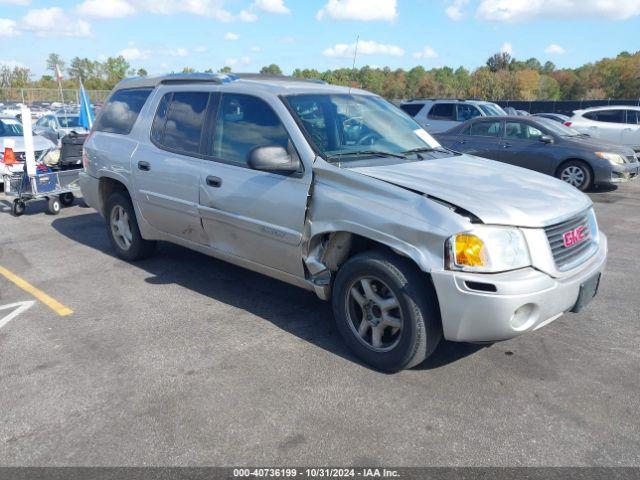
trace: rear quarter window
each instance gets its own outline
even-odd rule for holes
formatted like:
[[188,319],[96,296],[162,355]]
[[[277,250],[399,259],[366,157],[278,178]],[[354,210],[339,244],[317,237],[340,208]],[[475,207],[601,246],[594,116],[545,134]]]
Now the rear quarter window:
[[435,104],[430,111],[428,118],[434,120],[440,120],[451,121],[455,119],[455,105],[448,103],[444,103],[440,104]]
[[109,99],[103,108],[94,125],[96,131],[126,135],[130,133],[142,109],[153,89],[125,89],[115,92]]
[[406,105],[401,105],[400,108],[406,113],[412,117],[415,117],[422,109],[424,105],[420,104],[404,104]]

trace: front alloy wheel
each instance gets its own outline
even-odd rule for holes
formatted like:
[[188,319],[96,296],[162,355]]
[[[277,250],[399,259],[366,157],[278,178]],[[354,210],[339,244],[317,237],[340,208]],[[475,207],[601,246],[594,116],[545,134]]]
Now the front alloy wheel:
[[347,300],[348,304],[346,309],[349,321],[349,325],[353,332],[365,346],[379,352],[389,351],[398,344],[401,334],[403,323],[402,314],[398,300],[394,293],[382,280],[371,276],[357,279],[351,286]]
[[592,184],[592,177],[590,169],[584,164],[578,161],[572,161],[562,166],[558,174],[558,178],[567,183],[582,191],[586,191]]

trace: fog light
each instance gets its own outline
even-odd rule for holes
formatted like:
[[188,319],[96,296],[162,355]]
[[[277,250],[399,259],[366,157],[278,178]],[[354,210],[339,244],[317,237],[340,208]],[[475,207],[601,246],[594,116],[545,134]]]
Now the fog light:
[[534,304],[525,304],[517,309],[514,313],[511,319],[510,324],[513,329],[517,331],[522,331],[526,330],[532,326],[537,319],[538,315],[538,307]]

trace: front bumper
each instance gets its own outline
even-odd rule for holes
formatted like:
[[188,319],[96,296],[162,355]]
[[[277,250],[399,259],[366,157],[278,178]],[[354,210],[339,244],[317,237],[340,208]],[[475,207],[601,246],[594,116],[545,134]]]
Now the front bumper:
[[[448,340],[462,342],[490,342],[506,340],[542,327],[574,308],[577,302],[581,287],[586,282],[604,270],[607,254],[607,238],[601,233],[598,251],[582,265],[569,274],[560,278],[554,278],[533,268],[528,268],[500,274],[478,274],[448,271],[431,272],[440,305],[444,337]],[[477,284],[491,285],[495,286],[495,292],[479,291]]]
[[611,183],[623,183],[637,178],[639,174],[640,163],[630,163],[621,165],[617,165],[613,167],[611,174]]

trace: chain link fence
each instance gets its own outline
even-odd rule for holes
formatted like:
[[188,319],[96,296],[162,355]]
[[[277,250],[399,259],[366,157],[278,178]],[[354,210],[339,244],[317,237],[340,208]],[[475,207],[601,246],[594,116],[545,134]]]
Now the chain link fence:
[[[61,94],[59,89],[37,88],[18,88],[0,87],[0,103],[14,102],[18,102],[30,105],[34,103],[52,103],[61,101]],[[101,103],[105,101],[110,92],[109,90],[87,90],[87,93],[93,103],[99,102]],[[62,97],[65,103],[79,103],[79,91],[76,89],[62,89]]]

